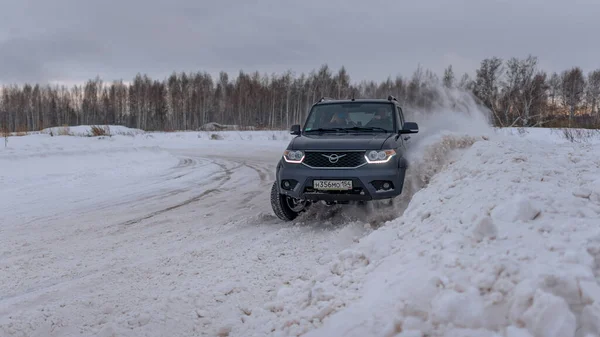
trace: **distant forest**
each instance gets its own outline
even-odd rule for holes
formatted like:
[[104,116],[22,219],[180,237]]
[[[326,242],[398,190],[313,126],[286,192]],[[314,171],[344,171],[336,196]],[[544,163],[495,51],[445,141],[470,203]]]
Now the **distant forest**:
[[58,126],[115,124],[146,130],[164,131],[177,130],[196,130],[207,122],[263,128],[286,128],[304,119],[311,105],[322,97],[345,98],[377,97],[385,98],[392,94],[409,109],[431,110],[437,102],[440,90],[464,90],[472,93],[480,104],[488,108],[493,122],[497,126],[538,126],[599,128],[600,69],[585,74],[578,66],[551,75],[539,68],[537,57],[529,56],[523,59],[513,58],[505,60],[495,57],[483,59],[473,79],[467,74],[456,76],[451,65],[441,75],[419,68],[409,77],[398,76],[381,81],[353,83],[346,69],[333,70],[326,64],[308,74],[294,75],[291,71],[275,75],[262,75],[258,72],[248,73],[240,71],[235,79],[223,72],[215,79],[205,72],[187,73],[174,73],[164,80],[153,79],[140,73],[128,84],[122,81],[106,83],[99,78],[91,79],[82,85],[70,87],[33,84],[19,85],[7,85],[0,87],[0,130],[11,132],[37,131],[44,128]]

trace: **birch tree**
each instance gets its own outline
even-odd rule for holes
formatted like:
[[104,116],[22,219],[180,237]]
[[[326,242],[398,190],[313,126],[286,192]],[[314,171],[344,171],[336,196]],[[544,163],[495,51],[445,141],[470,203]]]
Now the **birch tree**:
[[576,111],[582,102],[585,86],[585,79],[582,71],[579,67],[575,67],[564,71],[561,76],[561,95],[564,105],[569,108],[569,122],[573,119]]
[[597,116],[595,117],[600,117],[600,111],[599,107],[600,97],[600,69],[592,71],[588,75],[588,80],[586,94],[586,100],[590,105],[590,110],[591,114]]
[[475,95],[482,99],[484,103],[493,113],[497,120],[501,121],[498,116],[498,97],[500,90],[500,77],[503,72],[503,61],[497,57],[493,57],[491,58],[487,58],[482,61],[479,69],[477,69],[474,90]]

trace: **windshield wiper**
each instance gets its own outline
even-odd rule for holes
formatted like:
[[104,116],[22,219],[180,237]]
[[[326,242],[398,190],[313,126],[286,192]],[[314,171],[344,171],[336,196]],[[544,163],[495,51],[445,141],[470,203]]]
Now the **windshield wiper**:
[[346,128],[317,128],[319,129],[314,129],[308,130],[305,132],[331,132],[344,131],[348,132]]
[[373,131],[378,130],[376,131],[391,132],[383,128],[379,127],[353,127],[351,128],[346,129],[349,130],[354,130],[369,131]]

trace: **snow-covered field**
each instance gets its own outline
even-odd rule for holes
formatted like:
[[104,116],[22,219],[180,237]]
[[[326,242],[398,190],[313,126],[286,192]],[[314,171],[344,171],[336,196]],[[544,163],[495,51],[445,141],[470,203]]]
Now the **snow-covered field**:
[[276,163],[291,136],[285,131],[148,133],[111,126],[112,137],[85,137],[88,127],[73,128],[75,136],[58,136],[56,130],[8,139],[8,147],[0,149],[0,336],[298,336],[511,336],[600,336],[600,136],[588,135],[582,142],[568,142],[559,131],[540,129],[446,129],[430,124],[417,135],[407,193],[398,203],[399,218],[388,210],[374,210],[366,215],[348,207],[325,214],[314,211],[288,225],[273,217],[268,198]]

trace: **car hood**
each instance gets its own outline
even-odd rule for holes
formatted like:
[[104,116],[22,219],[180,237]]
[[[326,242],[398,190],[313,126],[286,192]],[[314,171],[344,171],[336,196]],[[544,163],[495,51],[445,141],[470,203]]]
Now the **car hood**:
[[324,133],[322,134],[304,134],[294,139],[291,145],[291,149],[298,150],[377,150],[381,149],[386,140],[394,134],[387,133]]

